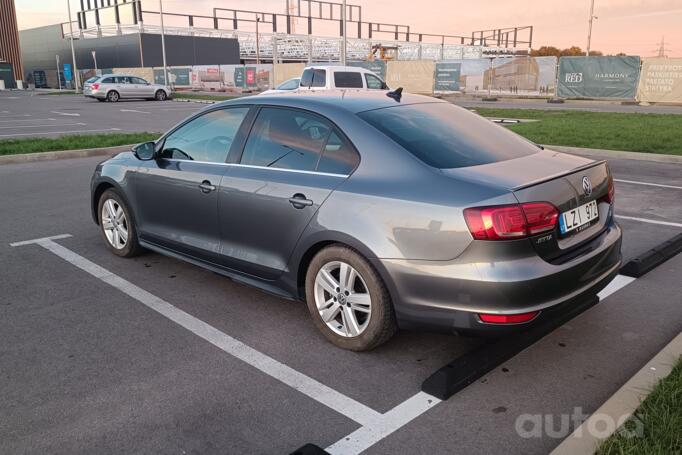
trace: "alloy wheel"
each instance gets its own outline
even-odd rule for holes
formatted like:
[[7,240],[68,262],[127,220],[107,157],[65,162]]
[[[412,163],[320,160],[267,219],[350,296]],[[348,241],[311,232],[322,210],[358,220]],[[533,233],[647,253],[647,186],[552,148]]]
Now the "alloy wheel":
[[314,293],[316,306],[322,320],[333,332],[344,337],[356,337],[362,334],[367,327],[370,320],[372,303],[368,288],[364,280],[357,270],[347,263],[340,261],[332,261],[321,267],[316,276],[314,287]]
[[126,246],[128,239],[128,222],[123,209],[119,203],[113,199],[107,199],[102,206],[101,221],[103,231],[110,245],[118,250],[122,249]]

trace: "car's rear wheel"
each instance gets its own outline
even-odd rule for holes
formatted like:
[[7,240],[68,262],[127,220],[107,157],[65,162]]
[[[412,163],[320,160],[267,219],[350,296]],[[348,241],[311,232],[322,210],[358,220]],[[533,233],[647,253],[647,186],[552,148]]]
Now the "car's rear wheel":
[[132,220],[131,213],[120,195],[114,190],[111,189],[104,192],[99,200],[98,209],[100,230],[107,246],[115,254],[122,257],[132,257],[138,254],[141,249],[137,239],[137,235],[134,224]]
[[342,348],[355,351],[363,351],[372,349],[387,341],[398,329],[389,293],[382,279],[367,260],[349,247],[334,245],[321,250],[311,261],[306,276],[306,300],[309,311],[317,328],[333,343]]
[[115,102],[119,101],[120,97],[119,93],[117,91],[113,90],[107,93],[107,101],[111,102]]
[[158,90],[155,95],[155,99],[158,101],[164,101],[167,99],[167,95],[165,91],[163,90]]

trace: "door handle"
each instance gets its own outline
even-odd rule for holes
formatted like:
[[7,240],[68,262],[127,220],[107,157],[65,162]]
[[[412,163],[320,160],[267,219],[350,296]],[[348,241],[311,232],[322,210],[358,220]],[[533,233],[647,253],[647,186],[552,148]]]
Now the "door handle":
[[309,199],[306,198],[306,196],[300,193],[296,193],[293,197],[289,198],[289,202],[296,208],[298,209],[302,209],[307,206],[311,206],[313,205],[313,201]]
[[206,180],[199,184],[199,187],[203,193],[209,193],[215,190],[216,190],[216,186],[212,185],[210,181]]

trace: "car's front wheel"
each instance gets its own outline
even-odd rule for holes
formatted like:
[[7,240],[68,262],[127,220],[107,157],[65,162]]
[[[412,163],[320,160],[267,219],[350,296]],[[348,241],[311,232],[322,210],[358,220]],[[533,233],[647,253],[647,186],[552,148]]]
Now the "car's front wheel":
[[99,200],[98,209],[100,230],[105,241],[109,249],[115,254],[122,257],[132,257],[138,254],[141,249],[137,239],[137,235],[130,211],[120,195],[114,190],[111,189],[104,192]]
[[155,95],[155,99],[158,101],[164,101],[167,99],[167,95],[165,91],[163,90],[158,90]]
[[387,341],[398,329],[389,293],[382,279],[367,260],[350,248],[338,245],[333,245],[322,250],[314,257],[309,266],[306,277],[306,300],[309,311],[317,328],[333,343],[342,348],[355,351],[363,351],[372,349]]

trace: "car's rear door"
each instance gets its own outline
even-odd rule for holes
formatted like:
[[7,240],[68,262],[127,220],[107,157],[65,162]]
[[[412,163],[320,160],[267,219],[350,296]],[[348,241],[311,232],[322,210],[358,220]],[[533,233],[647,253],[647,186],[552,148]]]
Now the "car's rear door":
[[226,159],[243,122],[249,111],[248,106],[212,110],[191,120],[170,133],[159,145],[161,150],[159,159],[143,162],[135,182],[137,223],[142,240],[168,248],[193,257],[216,263],[220,242],[218,222],[218,188],[227,169]]
[[239,162],[231,166],[221,185],[219,201],[219,214],[222,240],[221,253],[228,266],[265,279],[274,279],[281,275],[302,233],[320,206],[332,191],[347,178],[359,161],[357,153],[341,132],[326,119],[307,111],[277,107],[264,107],[259,110]]

